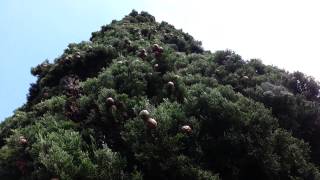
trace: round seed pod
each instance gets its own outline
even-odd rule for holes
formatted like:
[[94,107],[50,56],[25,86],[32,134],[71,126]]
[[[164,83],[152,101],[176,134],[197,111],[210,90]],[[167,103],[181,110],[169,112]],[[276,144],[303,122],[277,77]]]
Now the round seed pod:
[[187,133],[191,133],[192,131],[191,127],[189,125],[185,125],[181,127],[182,132]]
[[168,88],[172,89],[176,86],[175,85],[172,81],[170,81],[167,83],[168,87]]
[[143,120],[147,120],[150,116],[150,113],[146,110],[141,110],[143,111],[140,111],[139,115]]
[[155,54],[155,55],[157,58],[161,56],[163,52],[163,48],[159,46],[156,44],[153,46],[153,51]]
[[159,64],[154,64],[153,69],[154,67],[154,71],[160,71],[160,67]]
[[160,46],[157,44],[153,44],[152,50],[155,52],[156,51],[158,51]]
[[156,120],[152,118],[148,118],[146,122],[148,128],[153,129],[157,127],[157,121]]
[[115,103],[113,98],[112,97],[108,97],[106,101],[107,103],[107,105],[112,106],[110,105],[114,105],[114,103]]
[[145,49],[141,49],[143,50],[140,50],[139,55],[140,58],[145,59],[143,58],[147,57],[147,51]]
[[19,143],[23,145],[27,144],[28,142],[27,140],[24,136],[20,136],[19,139]]

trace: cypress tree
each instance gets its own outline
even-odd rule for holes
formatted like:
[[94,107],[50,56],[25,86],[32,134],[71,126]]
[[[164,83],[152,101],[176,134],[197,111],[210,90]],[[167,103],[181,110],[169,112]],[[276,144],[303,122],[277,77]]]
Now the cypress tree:
[[58,57],[51,63],[47,60],[30,71],[37,78],[37,82],[31,85],[26,104],[15,111],[14,115],[0,124],[0,179],[163,179],[211,180],[224,179],[320,179],[319,169],[320,161],[320,106],[319,83],[312,78],[300,72],[289,73],[276,67],[264,65],[260,60],[244,60],[234,52],[229,50],[213,52],[203,50],[201,43],[188,34],[165,22],[158,23],[150,13],[133,11],[119,21],[114,20],[111,24],[102,26],[100,31],[94,32],[89,41],[69,45],[62,55]]

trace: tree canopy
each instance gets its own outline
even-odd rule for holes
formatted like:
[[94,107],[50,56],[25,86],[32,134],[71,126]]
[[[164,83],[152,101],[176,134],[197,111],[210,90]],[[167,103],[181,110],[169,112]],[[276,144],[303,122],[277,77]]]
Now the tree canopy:
[[165,22],[158,23],[153,16],[146,12],[138,12],[134,10],[120,21],[115,20],[93,33],[89,41],[69,45],[62,55],[51,63],[47,60],[30,70],[37,79],[36,83],[31,84],[26,104],[16,110],[13,116],[8,118],[0,124],[0,179],[106,179],[115,180],[170,179],[200,180],[237,179],[241,180],[256,179],[320,179],[320,85],[315,79],[300,72],[289,73],[274,66],[265,65],[258,59],[246,60],[231,50],[218,51],[213,53],[202,48],[201,43],[188,34]]

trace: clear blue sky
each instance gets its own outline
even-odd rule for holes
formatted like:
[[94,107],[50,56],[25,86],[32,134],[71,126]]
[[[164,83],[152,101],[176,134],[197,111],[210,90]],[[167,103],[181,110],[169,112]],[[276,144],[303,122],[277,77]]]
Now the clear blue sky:
[[232,49],[245,59],[258,58],[267,64],[272,64],[290,71],[299,70],[320,80],[319,66],[320,62],[319,51],[320,33],[320,4],[319,0],[240,0],[119,0],[0,0],[0,115],[0,121],[11,115],[13,110],[19,107],[26,102],[26,95],[30,84],[36,80],[30,75],[30,68],[47,59],[52,60],[60,55],[69,43],[78,42],[89,39],[91,32],[99,30],[102,25],[109,24],[114,18],[119,20],[133,9],[149,11],[159,21],[164,20],[187,32],[202,42],[205,49],[215,51],[215,50]]

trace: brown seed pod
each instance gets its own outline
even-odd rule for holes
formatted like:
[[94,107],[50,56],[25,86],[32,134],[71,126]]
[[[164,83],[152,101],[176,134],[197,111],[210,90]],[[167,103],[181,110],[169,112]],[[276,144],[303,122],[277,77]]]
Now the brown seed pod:
[[154,71],[160,71],[160,67],[159,64],[154,64],[153,69],[154,67]]
[[147,120],[150,116],[150,113],[146,110],[141,110],[143,111],[140,111],[139,115],[143,120]]
[[146,57],[147,57],[147,51],[144,49],[140,50],[140,51],[138,56],[143,59]]
[[152,118],[148,118],[146,122],[148,128],[153,129],[157,127],[157,121],[156,120]]
[[28,143],[27,139],[23,136],[20,136],[19,139],[19,144],[20,144],[24,145]]
[[115,103],[113,98],[112,97],[108,97],[106,100],[107,105],[110,106],[115,104],[113,103]]
[[157,44],[153,44],[153,48],[152,46],[153,53],[154,52],[158,51],[160,46]]
[[191,127],[189,125],[185,125],[181,127],[182,132],[187,133],[191,133],[192,131]]
[[156,57],[160,57],[162,54],[163,50],[164,49],[157,44],[154,44],[152,48],[153,52],[154,52]]
[[172,81],[170,81],[167,83],[168,87],[168,88],[172,89],[176,86],[175,85]]

